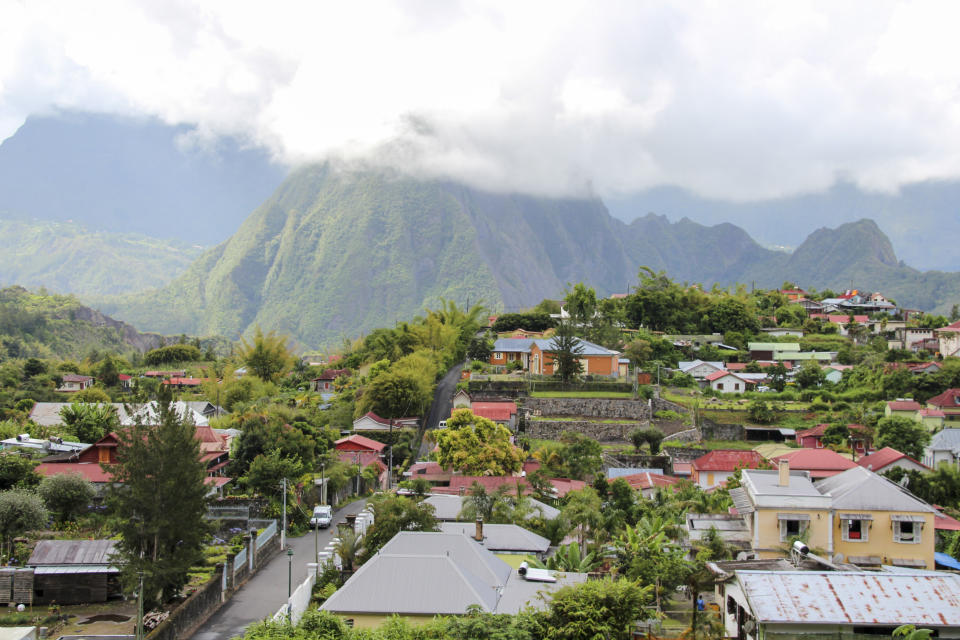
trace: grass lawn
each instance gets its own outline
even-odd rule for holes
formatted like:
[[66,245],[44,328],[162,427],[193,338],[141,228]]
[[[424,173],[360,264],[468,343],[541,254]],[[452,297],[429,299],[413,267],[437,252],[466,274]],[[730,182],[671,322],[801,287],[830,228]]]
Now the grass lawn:
[[615,392],[593,391],[535,391],[531,393],[531,397],[550,398],[623,398],[628,399],[633,397],[632,392]]

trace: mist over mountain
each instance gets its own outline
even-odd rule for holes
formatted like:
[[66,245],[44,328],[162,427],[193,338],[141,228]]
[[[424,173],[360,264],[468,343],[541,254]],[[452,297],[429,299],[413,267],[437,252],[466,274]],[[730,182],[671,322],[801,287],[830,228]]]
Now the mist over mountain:
[[600,199],[556,199],[492,193],[445,181],[419,181],[385,172],[341,172],[324,165],[298,169],[240,227],[230,239],[205,253],[183,274],[159,291],[95,300],[98,309],[146,330],[169,333],[241,335],[257,325],[288,334],[305,346],[330,344],[413,315],[445,298],[464,304],[484,301],[491,309],[515,309],[535,305],[541,298],[562,296],[566,284],[582,281],[594,286],[600,295],[623,292],[636,283],[640,265],[663,271],[680,281],[774,287],[789,279],[805,287],[832,288],[858,287],[879,290],[908,307],[942,311],[960,299],[960,274],[918,271],[899,263],[888,238],[873,221],[863,220],[813,232],[792,254],[765,249],[735,224],[705,226],[686,219],[672,223],[662,216],[649,215],[627,224],[610,216]]
[[244,148],[237,140],[221,138],[212,148],[195,142],[191,127],[167,125],[156,119],[61,111],[52,115],[30,117],[18,131],[0,144],[0,218],[38,219],[48,221],[74,221],[94,231],[143,234],[209,246],[226,239],[255,207],[265,200],[282,181],[287,169],[271,163],[264,150]]
[[890,237],[898,256],[907,263],[921,269],[960,270],[960,254],[955,249],[956,239],[960,237],[960,181],[931,181],[909,184],[892,194],[866,191],[849,182],[839,181],[829,189],[821,192],[782,198],[739,203],[700,197],[685,189],[674,187],[657,187],[626,197],[604,198],[612,215],[628,222],[652,212],[676,220],[686,217],[702,224],[710,225],[728,222],[742,227],[761,243],[770,246],[798,247],[812,228],[832,226],[865,218],[873,219]]

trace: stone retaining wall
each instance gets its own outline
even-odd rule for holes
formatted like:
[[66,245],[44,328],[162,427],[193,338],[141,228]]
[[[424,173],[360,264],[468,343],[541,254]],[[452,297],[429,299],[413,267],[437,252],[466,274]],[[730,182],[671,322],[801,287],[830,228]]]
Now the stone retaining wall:
[[521,410],[544,416],[572,416],[588,418],[593,417],[605,419],[620,419],[649,422],[651,415],[650,405],[647,400],[590,398],[543,398],[526,397],[518,399]]
[[743,425],[735,424],[718,423],[706,418],[701,418],[701,431],[703,440],[726,440],[730,441],[746,439],[746,432]]
[[531,438],[542,439],[558,440],[564,431],[568,431],[582,434],[600,442],[629,442],[631,434],[635,429],[649,427],[649,422],[627,422],[619,423],[561,420],[530,420],[525,423],[525,435]]
[[704,449],[681,447],[672,447],[665,443],[662,450],[676,462],[690,462],[708,453],[708,450]]
[[221,564],[215,572],[213,579],[195,592],[163,622],[146,636],[148,640],[177,640],[181,638],[188,638],[222,605],[222,595],[221,584],[223,568]]

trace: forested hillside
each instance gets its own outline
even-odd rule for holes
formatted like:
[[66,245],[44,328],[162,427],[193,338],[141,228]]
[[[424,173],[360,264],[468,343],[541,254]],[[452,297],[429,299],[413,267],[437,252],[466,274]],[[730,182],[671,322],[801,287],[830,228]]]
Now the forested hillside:
[[71,296],[55,295],[44,292],[32,293],[21,287],[8,287],[0,290],[0,361],[9,358],[77,358],[85,356],[92,351],[125,354],[135,351],[143,351],[160,346],[166,342],[162,336],[140,333],[127,324],[118,322],[84,306]]
[[202,248],[182,242],[166,241],[142,235],[92,231],[78,224],[0,219],[0,286],[19,285],[30,288],[43,287],[62,293],[87,294],[114,294],[132,292],[162,286],[184,271],[202,252]]
[[960,275],[917,271],[899,263],[887,237],[869,219],[815,232],[792,254],[764,249],[740,228],[727,224],[705,227],[685,219],[675,223],[651,214],[628,225],[611,217],[599,199],[556,199],[490,193],[447,182],[425,182],[377,172],[343,173],[324,165],[298,170],[244,222],[232,238],[204,254],[183,275],[161,290],[96,301],[98,308],[147,330],[169,333],[241,335],[257,325],[288,334],[307,347],[338,342],[414,314],[447,298],[463,305],[482,301],[495,311],[529,307],[544,297],[559,297],[570,282],[591,282],[602,296],[635,286],[640,265],[664,271],[675,279],[707,285],[774,287],[786,280],[816,288],[880,290],[904,306],[943,312],[960,299]]

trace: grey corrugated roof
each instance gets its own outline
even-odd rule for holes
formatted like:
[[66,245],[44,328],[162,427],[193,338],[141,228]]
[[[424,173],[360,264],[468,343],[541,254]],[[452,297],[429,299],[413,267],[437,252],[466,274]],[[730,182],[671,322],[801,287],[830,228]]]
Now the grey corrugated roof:
[[842,509],[854,511],[865,510],[923,512],[936,513],[933,508],[915,497],[902,487],[873,472],[858,466],[831,477],[821,480],[815,484],[817,491],[831,498],[831,504],[834,509]]
[[862,572],[761,571],[737,571],[736,576],[758,621],[762,623],[792,623],[894,626],[909,622],[920,627],[960,627],[960,576],[933,572],[898,574]]
[[745,489],[741,487],[739,487],[729,490],[729,495],[733,502],[736,509],[739,514],[748,514],[754,512],[755,509],[749,498]]
[[30,566],[53,565],[110,565],[110,556],[114,553],[116,541],[112,540],[45,540],[37,543],[27,563]]
[[464,614],[470,605],[479,605],[485,612],[494,612],[498,598],[497,589],[457,564],[451,556],[441,554],[417,555],[385,554],[381,552],[369,560],[338,590],[322,605],[320,609],[341,613],[366,613],[431,614]]
[[554,583],[526,581],[520,576],[515,568],[502,592],[496,610],[496,614],[516,614],[529,606],[543,610],[547,604],[539,595],[552,593],[565,586],[587,582],[588,575],[584,573],[564,572],[552,572],[558,581]]
[[452,557],[458,566],[462,567],[488,584],[495,585],[505,585],[510,572],[510,566],[485,549],[472,539],[462,534],[438,532],[400,532],[381,548],[381,555],[406,555],[415,556],[446,555]]
[[[544,553],[549,549],[550,541],[546,538],[514,524],[485,524],[483,526],[483,546],[490,551],[508,551],[538,553]],[[474,535],[476,530],[476,522],[442,522],[440,526],[441,531],[447,533],[460,533],[469,537]]]
[[927,448],[931,450],[943,450],[952,451],[960,449],[960,428],[946,428],[935,434],[932,438]]

